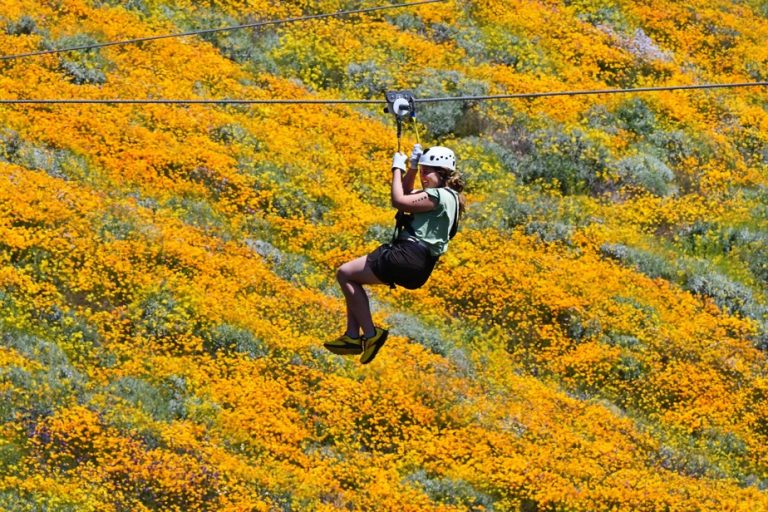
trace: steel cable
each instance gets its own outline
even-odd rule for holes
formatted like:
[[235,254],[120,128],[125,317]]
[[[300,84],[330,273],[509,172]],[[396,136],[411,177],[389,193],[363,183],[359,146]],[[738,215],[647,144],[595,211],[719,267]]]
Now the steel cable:
[[[375,104],[386,105],[386,100],[346,99],[159,99],[95,99],[80,98],[76,99],[0,99],[0,104],[145,104],[232,105],[243,104],[248,105],[263,104],[267,105],[280,104],[322,105],[337,104]],[[522,99],[533,99],[546,97],[608,94],[624,94],[669,91],[719,89],[729,88],[762,87],[768,86],[768,82],[741,82],[743,83],[686,85],[633,88],[581,90],[541,92],[495,95],[483,95],[427,98],[415,98],[415,103],[428,103],[458,101],[476,101]]]
[[47,55],[65,52],[87,50],[112,46],[134,44],[170,38],[201,35],[219,32],[261,27],[275,25],[356,14],[361,14],[390,9],[411,7],[420,5],[443,2],[448,0],[422,0],[415,2],[372,7],[345,11],[341,11],[276,20],[265,21],[233,26],[211,29],[206,29],[179,33],[158,35],[132,39],[92,44],[74,47],[46,50],[20,54],[0,56],[0,61],[12,60],[29,57]]

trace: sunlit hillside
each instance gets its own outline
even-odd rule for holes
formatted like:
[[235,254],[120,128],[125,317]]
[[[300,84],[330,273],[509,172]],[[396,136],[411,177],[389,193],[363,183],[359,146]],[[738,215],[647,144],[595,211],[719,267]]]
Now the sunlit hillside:
[[[332,354],[322,344],[344,330],[345,303],[334,276],[339,265],[389,240],[395,214],[389,203],[390,163],[397,144],[394,118],[382,111],[385,90],[407,90],[425,98],[768,81],[768,4],[760,0],[452,0],[430,4],[0,61],[0,99],[225,99],[382,100],[376,104],[0,104],[0,509],[12,511],[653,511],[768,511],[768,89],[760,87],[418,103],[418,124],[404,127],[402,146],[442,144],[454,148],[467,181],[468,209],[460,230],[426,286],[416,291],[371,288],[373,319],[390,329],[390,340],[370,365]],[[388,1],[0,0],[0,55],[11,55],[385,5]]]

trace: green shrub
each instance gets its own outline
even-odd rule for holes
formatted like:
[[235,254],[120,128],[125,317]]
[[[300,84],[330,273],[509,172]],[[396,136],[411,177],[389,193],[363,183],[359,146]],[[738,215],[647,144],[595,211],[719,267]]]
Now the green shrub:
[[202,336],[204,341],[204,349],[209,353],[214,355],[220,352],[229,354],[236,353],[240,353],[248,356],[251,358],[260,358],[269,355],[269,350],[262,340],[255,337],[250,331],[231,324],[224,323],[205,331]]
[[752,340],[756,347],[764,350],[768,348],[768,306],[760,303],[753,293],[752,289],[716,271],[709,270],[706,264],[690,265],[683,283],[684,288],[692,293],[710,298],[722,309],[730,313],[753,319],[757,323],[758,331]]
[[25,146],[26,151],[20,155],[19,165],[32,169],[36,169],[43,170],[53,177],[61,179],[66,179],[67,177],[64,173],[61,168],[62,153],[57,150],[45,148],[40,148]]
[[495,229],[503,231],[513,230],[522,227],[526,234],[536,235],[544,242],[560,241],[570,244],[570,237],[575,229],[595,221],[586,217],[578,210],[578,205],[571,211],[563,211],[561,200],[553,195],[515,187],[508,187],[504,189],[500,189],[491,197],[482,202],[472,203],[463,224],[473,229]]
[[145,0],[95,0],[95,6],[100,6],[121,7],[124,9],[138,12],[144,16],[150,16],[151,11]]
[[682,228],[678,233],[677,238],[682,248],[689,254],[703,256],[712,256],[729,255],[736,257],[744,263],[758,282],[765,286],[768,282],[768,234],[748,228],[722,227],[711,222],[698,221],[693,224]]
[[[237,172],[246,177],[247,177],[251,188],[256,191],[274,191],[289,186],[292,169],[277,165],[269,161],[253,162],[252,157],[244,154],[237,157]],[[269,207],[266,199],[261,204],[262,208]],[[249,215],[249,220],[257,220],[255,216]]]
[[52,177],[69,181],[92,181],[98,175],[91,167],[85,157],[67,149],[59,149],[43,145],[36,145],[22,139],[16,131],[6,129],[0,133],[0,161],[5,161],[28,169],[44,171]]
[[768,138],[761,128],[749,127],[739,127],[731,138],[737,150],[747,165],[752,166],[761,166],[768,163]]
[[8,129],[3,129],[0,133],[0,159],[7,162],[14,163],[23,144],[23,142],[19,135],[16,131]]
[[716,151],[712,144],[701,136],[688,134],[680,129],[672,131],[656,131],[648,135],[643,139],[645,144],[640,149],[645,152],[655,155],[675,172],[677,185],[682,192],[686,193],[699,190],[700,184],[695,173],[691,173],[691,168],[701,168],[715,157]]
[[213,168],[203,165],[198,165],[188,171],[187,179],[205,186],[215,200],[217,200],[229,196],[237,189],[228,178],[223,176]]
[[664,469],[678,473],[685,476],[696,478],[706,477],[719,479],[725,477],[724,472],[712,462],[707,454],[699,450],[683,450],[669,446],[662,445],[656,454],[655,458],[658,464]]
[[605,148],[591,140],[587,134],[577,128],[570,133],[551,130],[542,130],[531,134],[528,142],[518,141],[518,147],[532,148],[530,153],[510,162],[520,180],[525,183],[532,183],[540,181],[556,185],[563,194],[593,193],[598,195],[608,188],[607,175],[609,155]]
[[183,334],[198,333],[202,331],[203,321],[187,300],[169,288],[164,286],[158,289],[145,292],[145,297],[132,306],[134,321],[134,329],[139,333],[156,340],[164,340],[173,344],[176,337]]
[[746,443],[737,433],[726,431],[720,428],[708,428],[703,434],[707,449],[713,452],[719,453],[731,456],[742,457],[748,454],[749,451]]
[[503,227],[509,229],[513,228],[517,226],[526,225],[530,220],[536,216],[539,210],[539,202],[530,203],[523,201],[515,194],[508,194],[501,203],[504,214],[504,225],[498,227]]
[[571,246],[571,237],[574,230],[573,226],[560,222],[535,221],[526,225],[525,229],[525,233],[529,235],[536,235],[542,241],[547,243],[558,242],[564,243]]
[[621,184],[638,187],[648,191],[657,196],[667,196],[677,192],[674,183],[675,175],[663,162],[652,156],[646,154],[627,157],[619,161],[615,164],[616,170]]
[[420,17],[410,12],[400,11],[393,15],[385,15],[385,17],[389,22],[402,31],[410,31],[419,33],[423,35],[426,30],[426,26]]
[[301,255],[285,253],[265,240],[259,240],[247,239],[245,244],[253,251],[260,255],[269,266],[275,274],[285,280],[296,283],[304,283],[304,276],[311,270],[309,258]]
[[621,126],[615,113],[603,104],[595,104],[585,111],[581,117],[581,123],[587,127],[600,130],[609,134],[613,135],[617,134]]
[[672,281],[675,281],[678,275],[678,269],[673,263],[662,257],[634,248],[621,244],[603,244],[600,248],[601,253],[606,257],[613,259],[633,268],[639,272],[651,278],[660,278]]
[[[451,134],[462,136],[477,135],[484,128],[482,115],[478,109],[479,102],[470,100],[421,103],[417,112],[417,118],[427,129],[432,138],[439,138]],[[440,96],[470,96],[487,94],[487,85],[483,82],[467,78],[455,71],[444,71],[432,69],[425,69],[421,82],[413,93],[420,98]]]
[[467,18],[457,30],[454,38],[455,44],[466,52],[467,56],[481,61],[486,59],[487,51],[483,33],[477,26],[475,22]]
[[632,98],[621,103],[611,111],[604,105],[598,104],[593,106],[584,113],[583,120],[587,125],[615,135],[619,130],[625,130],[643,139],[658,131],[658,123],[655,113],[648,102],[641,98]]
[[[754,344],[760,348],[768,347],[768,307],[759,302],[750,288],[713,269],[711,264],[705,260],[697,260],[687,259],[677,263],[647,252],[620,244],[603,244],[600,249],[603,256],[616,260],[652,278],[662,278],[678,284],[684,289],[694,294],[710,298],[722,309],[728,312],[753,319],[758,323],[758,333],[753,340]],[[692,233],[709,231],[708,224],[700,224],[690,228]],[[688,239],[695,242],[687,242],[683,238],[683,243],[695,243],[697,247],[701,247],[701,243],[696,236],[688,234]],[[717,247],[721,249],[723,243],[729,246],[734,242],[727,237],[719,241]],[[733,238],[751,236],[742,231]]]
[[29,395],[39,394],[40,383],[31,372],[17,367],[5,367],[0,370],[0,381],[5,389],[0,394],[0,420],[4,423],[15,420],[19,413],[35,418],[48,415],[52,413],[54,405],[44,401],[31,399]]
[[51,333],[63,337],[68,357],[72,359],[79,355],[87,354],[91,351],[101,346],[102,338],[97,326],[91,324],[85,319],[70,309],[62,309],[54,305],[46,311],[41,312],[40,317],[47,325],[50,329]]
[[235,144],[247,146],[255,151],[259,151],[263,148],[261,142],[241,125],[236,123],[229,123],[214,128],[210,130],[210,135],[213,140],[228,145]]
[[470,136],[451,142],[451,147],[459,157],[457,166],[465,178],[468,188],[474,192],[491,193],[498,193],[501,187],[500,182],[510,175],[507,169],[506,159],[515,157],[510,152],[493,139],[486,137]]
[[443,23],[432,23],[429,27],[429,32],[432,40],[439,44],[448,43],[454,41],[459,33],[459,29],[457,27]]
[[403,336],[425,347],[435,354],[446,356],[450,350],[450,346],[444,339],[441,333],[435,328],[426,326],[420,320],[413,316],[400,313],[395,313],[386,320],[391,326],[390,331],[392,335]]
[[35,19],[26,15],[22,15],[18,20],[6,22],[5,31],[8,35],[16,36],[23,35],[28,35],[38,33],[38,28]]
[[78,512],[83,510],[82,504],[69,502],[69,500],[63,500],[58,496],[49,496],[42,493],[35,493],[20,489],[5,489],[0,491],[0,509],[7,511],[20,512],[39,512],[44,511],[67,512]]
[[637,380],[647,373],[647,368],[643,361],[628,354],[622,354],[620,357],[618,362],[612,367],[612,372],[616,374],[620,380],[627,381]]
[[352,62],[347,67],[347,77],[345,83],[346,87],[364,92],[366,97],[373,98],[379,98],[383,97],[385,91],[392,89],[394,82],[391,76],[390,70],[382,69],[376,62],[370,61],[365,61],[360,63]]
[[587,0],[564,0],[564,5],[568,6],[573,8],[577,18],[594,25],[609,24],[613,26],[623,24],[624,17],[620,7],[616,6],[612,2],[605,0],[601,1]]
[[748,75],[755,81],[764,81],[768,80],[768,67],[766,67],[764,63],[760,62],[751,61],[747,61],[745,64],[745,69]]
[[649,189],[663,191],[668,189],[674,179],[676,185],[686,192],[698,189],[698,184],[690,172],[691,160],[697,168],[715,157],[715,150],[709,142],[699,135],[691,135],[681,130],[666,131],[660,128],[661,120],[646,100],[636,98],[622,103],[611,112],[604,105],[596,105],[585,112],[582,121],[585,125],[616,135],[621,128],[635,135],[635,142],[632,146],[641,156],[632,159],[647,160],[635,162],[631,167],[644,166],[647,170],[640,173],[650,175],[640,182],[644,182],[653,177]]
[[94,230],[99,233],[99,237],[103,240],[107,241],[120,240],[127,240],[137,235],[138,229],[137,212],[135,212],[131,206],[125,205],[111,205],[100,216],[96,216],[94,220],[95,225]]
[[766,250],[768,250],[768,234],[745,227],[736,227],[720,226],[712,222],[704,221],[699,221],[684,227],[678,231],[677,239],[682,247],[687,253],[695,255],[723,255],[734,254],[744,261],[759,280],[765,280],[768,275],[765,274]]
[[69,60],[64,60],[60,66],[60,70],[70,77],[70,81],[78,85],[89,84],[103,84],[107,81],[106,76],[101,69],[93,67],[88,63],[77,62]]
[[126,376],[119,379],[110,384],[108,391],[112,394],[125,400],[132,405],[140,409],[157,421],[172,421],[185,418],[187,414],[186,402],[188,397],[188,393],[185,378],[174,376],[163,379],[157,383],[153,383],[143,378]]
[[15,367],[5,367],[0,370],[0,382],[10,385],[3,393],[0,402],[0,421],[10,421],[16,419],[17,415],[31,419],[47,416],[59,406],[78,400],[84,392],[86,377],[73,366],[64,351],[56,344],[39,336],[0,327],[0,344],[16,351],[28,359],[40,363],[43,369],[30,371]]
[[657,130],[657,123],[656,116],[654,112],[646,101],[640,98],[633,98],[620,104],[616,109],[614,113],[617,120],[622,128],[640,136],[647,136]]
[[602,342],[610,345],[628,349],[636,349],[643,346],[642,342],[635,336],[627,333],[620,333],[609,331],[604,334],[601,338]]
[[768,243],[760,241],[762,242],[757,243],[748,251],[744,257],[749,268],[752,273],[759,281],[763,287],[768,287]]
[[[322,191],[315,191],[311,193],[302,190],[291,189],[293,190],[285,190],[282,194],[275,197],[272,202],[272,207],[277,215],[284,218],[302,217],[314,223],[320,223],[325,217],[334,207],[333,199],[329,196],[322,193]],[[316,197],[315,193],[321,194]]]
[[295,362],[299,365],[316,370],[326,374],[333,374],[342,371],[348,371],[354,364],[353,360],[335,355],[324,348],[319,346],[314,346],[292,357],[298,356]]
[[469,354],[468,351],[462,348],[452,348],[445,357],[453,364],[455,371],[464,378],[473,379],[477,376],[476,370],[476,366]]
[[719,307],[733,314],[738,313],[749,316],[751,309],[754,305],[754,298],[751,290],[745,286],[732,280],[721,274],[714,272],[707,272],[703,274],[696,274],[689,276],[685,283],[684,287],[688,290],[695,294],[706,296],[712,298]]
[[[84,50],[76,50],[60,54],[67,56],[60,59],[59,69],[69,78],[70,82],[79,85],[93,84],[97,85],[107,83],[107,78],[105,73],[111,67],[111,63],[101,56],[99,48]],[[79,34],[71,36],[66,36],[54,41],[46,40],[43,45],[45,50],[80,47],[100,43],[95,38],[86,34]]]
[[508,66],[519,72],[555,72],[554,67],[542,50],[542,46],[525,37],[504,31],[496,34],[500,39],[492,42],[486,42],[484,57],[494,63]]
[[582,315],[577,310],[569,309],[558,313],[555,317],[554,320],[560,327],[572,340],[579,341],[586,340],[594,337],[602,332],[602,327],[597,319],[591,319],[585,320]]
[[491,512],[495,510],[494,505],[496,500],[491,496],[479,491],[470,483],[464,480],[445,477],[431,476],[422,469],[406,477],[405,482],[421,489],[432,501],[442,504],[464,507],[468,510],[473,510]]
[[757,349],[764,351],[768,351],[768,320],[764,317],[763,319],[757,320],[758,330],[757,334],[753,336],[750,340]]
[[[275,27],[269,26],[244,29],[220,31],[201,34],[200,38],[217,48],[225,57],[253,69],[279,75],[280,71],[270,52],[279,45],[279,37]],[[250,15],[241,19],[236,18],[211,5],[209,6],[198,5],[195,9],[183,9],[173,8],[166,5],[162,6],[162,13],[183,31],[195,31],[228,27],[256,23],[263,20],[256,15]]]
[[197,228],[209,235],[216,236],[228,241],[233,238],[229,228],[228,221],[226,216],[217,212],[207,199],[189,196],[174,196],[166,202],[165,206],[176,212],[184,223]]
[[677,239],[684,250],[691,254],[703,254],[712,252],[729,251],[722,244],[722,239],[715,241],[712,233],[718,228],[715,223],[707,221],[697,221],[692,224],[682,227],[677,234]]
[[45,367],[51,382],[57,382],[57,386],[63,385],[81,386],[85,381],[85,377],[76,369],[72,366],[65,352],[55,343],[38,336],[21,332],[2,331],[2,345],[14,349],[27,358],[40,363]]
[[648,135],[647,140],[651,146],[658,149],[665,160],[672,166],[677,166],[690,161],[690,159],[694,159],[701,164],[705,163],[713,158],[715,154],[715,150],[710,143],[699,136],[689,134],[681,130],[667,131],[658,130]]

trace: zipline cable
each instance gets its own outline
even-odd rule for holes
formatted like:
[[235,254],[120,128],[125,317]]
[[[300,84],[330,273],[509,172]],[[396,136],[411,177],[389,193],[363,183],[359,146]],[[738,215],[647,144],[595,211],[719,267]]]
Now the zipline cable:
[[211,29],[205,29],[180,33],[158,35],[132,39],[92,44],[74,47],[47,50],[20,54],[0,56],[1,61],[53,54],[65,52],[87,50],[112,46],[134,44],[170,38],[201,35],[219,32],[261,27],[275,25],[356,14],[361,14],[390,9],[411,7],[420,5],[443,2],[448,0],[421,0],[416,2],[371,7],[352,10],[295,17],[285,19],[265,21],[233,26]]
[[[343,99],[188,99],[81,99],[0,99],[0,104],[161,104],[184,105],[252,105],[261,104],[265,105],[286,104],[315,105],[342,104],[387,104],[384,100]],[[577,90],[510,94],[498,95],[483,95],[427,98],[414,98],[415,103],[429,103],[459,101],[476,101],[518,99],[531,99],[547,97],[610,94],[639,93],[668,91],[716,89],[754,87],[768,87],[768,81],[722,84],[708,84],[611,89]]]
[[201,99],[197,100],[181,99],[79,99],[0,99],[0,104],[158,104],[181,105],[237,105],[244,104],[248,105],[263,104],[267,105],[284,104],[310,105],[315,104],[323,105],[336,104],[381,104],[385,102],[378,100],[343,100],[333,99],[327,100],[313,99]]
[[559,91],[532,93],[504,94],[505,95],[485,95],[431,98],[414,99],[418,103],[442,102],[447,101],[469,101],[473,100],[477,101],[503,99],[527,99],[544,97],[590,95],[604,94],[637,93],[667,91],[707,89],[735,88],[746,87],[763,87],[768,86],[768,82],[764,81],[760,82],[750,82],[723,84],[710,84],[667,86],[632,88]]

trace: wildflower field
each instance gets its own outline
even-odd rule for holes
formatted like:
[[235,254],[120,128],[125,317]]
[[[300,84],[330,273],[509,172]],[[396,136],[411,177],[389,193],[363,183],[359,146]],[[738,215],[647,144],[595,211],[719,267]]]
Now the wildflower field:
[[[426,286],[416,291],[370,288],[374,320],[390,329],[390,340],[371,364],[331,354],[321,345],[344,331],[345,305],[334,275],[339,265],[389,240],[395,214],[389,204],[390,161],[397,146],[394,119],[383,111],[384,91],[408,89],[423,98],[768,81],[768,4],[761,0],[453,0],[358,14],[0,61],[0,99],[375,99],[383,104],[0,104],[0,511],[50,511],[750,511],[768,510],[768,91],[765,87],[418,103],[419,141],[454,148],[467,183],[468,209],[460,230]],[[351,0],[127,0],[0,0],[0,55],[10,55],[394,4]],[[418,135],[407,123],[401,143],[408,152]]]

